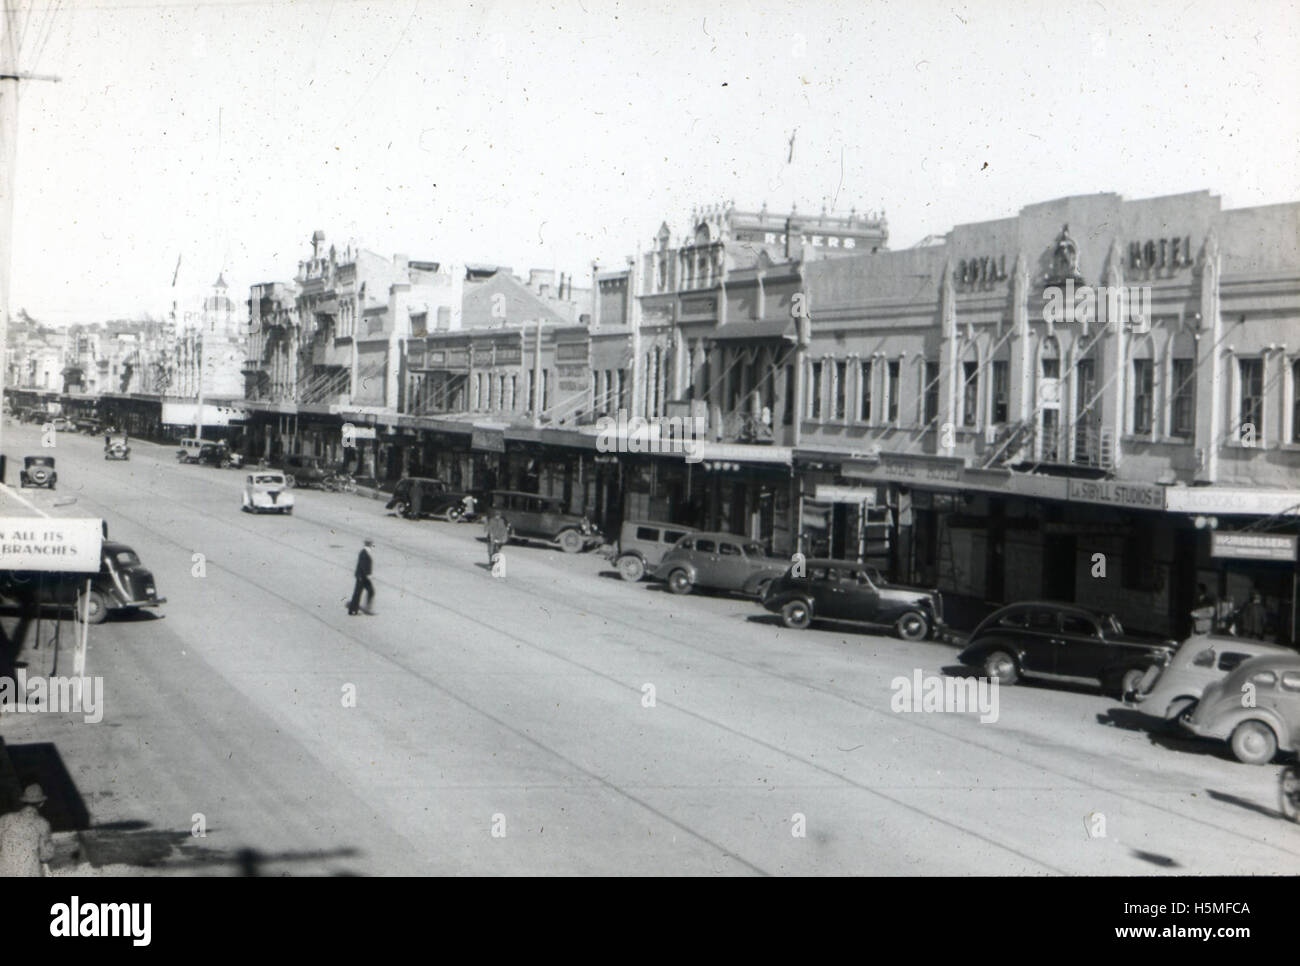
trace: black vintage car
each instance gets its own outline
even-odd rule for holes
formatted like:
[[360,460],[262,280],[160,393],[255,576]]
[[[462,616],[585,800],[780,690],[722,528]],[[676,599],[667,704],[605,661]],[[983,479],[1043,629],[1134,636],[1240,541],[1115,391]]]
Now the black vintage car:
[[893,585],[885,582],[874,567],[857,562],[825,559],[809,559],[794,566],[770,585],[762,601],[765,608],[781,615],[783,625],[802,630],[818,619],[892,627],[899,638],[911,641],[921,640],[944,631],[942,598],[938,591]]
[[1150,666],[1170,661],[1178,643],[1150,635],[1127,634],[1113,614],[1089,610],[1068,603],[1044,602],[1015,603],[997,610],[976,627],[958,658],[962,663],[983,669],[984,673],[1004,684],[1014,684],[1022,675],[1096,684],[1121,696],[1135,690]]
[[301,455],[291,455],[272,462],[272,467],[283,470],[289,487],[321,487],[332,472],[320,458]]
[[386,508],[391,510],[408,519],[416,519],[432,517],[442,518],[455,522],[465,514],[465,498],[470,495],[477,503],[479,496],[451,489],[444,481],[430,478],[409,477],[399,480]]
[[107,433],[105,437],[104,455],[106,460],[129,460],[130,456],[129,439],[125,433]]
[[20,473],[20,487],[43,487],[52,490],[56,488],[57,476],[54,457],[44,456],[26,456],[24,460],[24,466]]
[[[23,605],[42,605],[75,606],[77,619],[87,618],[89,623],[102,623],[111,611],[154,607],[165,603],[165,598],[158,596],[152,572],[144,568],[132,548],[122,543],[105,540],[101,546],[101,566],[97,574],[0,571],[0,596]],[[87,579],[90,583],[89,595],[86,590]]]
[[519,491],[495,490],[487,494],[489,506],[486,510],[487,518],[498,515],[506,521],[509,540],[536,541],[560,547],[565,553],[577,553],[602,542],[600,533],[585,516],[567,512],[559,499]]

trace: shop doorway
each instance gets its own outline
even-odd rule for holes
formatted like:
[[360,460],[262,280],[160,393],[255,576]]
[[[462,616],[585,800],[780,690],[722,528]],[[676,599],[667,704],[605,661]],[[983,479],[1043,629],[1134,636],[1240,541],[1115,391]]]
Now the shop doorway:
[[1044,556],[1043,594],[1047,600],[1071,602],[1075,600],[1077,550],[1077,536],[1053,535],[1045,543]]

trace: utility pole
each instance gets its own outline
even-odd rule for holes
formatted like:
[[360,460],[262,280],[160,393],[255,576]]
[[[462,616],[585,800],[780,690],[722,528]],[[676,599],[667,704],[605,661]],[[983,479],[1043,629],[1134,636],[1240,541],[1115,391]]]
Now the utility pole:
[[[18,130],[18,92],[20,80],[47,80],[57,82],[59,78],[47,75],[24,74],[19,71],[19,10],[13,0],[4,0],[3,37],[0,41],[0,353],[4,354],[0,367],[0,399],[3,398],[8,366],[8,332],[11,302],[11,285],[13,224],[16,154]],[[0,483],[3,483],[3,462],[0,456]]]

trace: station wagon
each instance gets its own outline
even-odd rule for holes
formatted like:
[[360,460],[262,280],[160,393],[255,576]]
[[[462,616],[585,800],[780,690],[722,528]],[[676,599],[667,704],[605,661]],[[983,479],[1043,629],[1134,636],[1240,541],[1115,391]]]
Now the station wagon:
[[624,580],[636,582],[642,579],[647,571],[658,566],[666,552],[685,536],[695,532],[694,528],[648,520],[625,520],[622,525],[616,546],[611,549],[609,555]]

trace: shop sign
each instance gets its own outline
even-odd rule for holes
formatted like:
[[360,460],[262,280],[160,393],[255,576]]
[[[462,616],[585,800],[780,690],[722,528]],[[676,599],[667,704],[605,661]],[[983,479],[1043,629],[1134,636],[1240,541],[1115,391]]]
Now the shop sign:
[[471,448],[476,451],[505,453],[504,431],[500,430],[473,428],[471,442]]
[[1132,509],[1165,510],[1165,487],[1151,484],[1111,481],[1070,479],[1067,494],[1069,500]]
[[586,392],[590,387],[592,374],[590,369],[580,365],[556,365],[557,384],[559,391],[565,393],[579,393]]
[[866,488],[819,484],[815,486],[814,499],[821,503],[838,503],[861,504],[869,506],[875,506],[877,497],[876,487]]
[[893,454],[881,453],[878,473],[898,482],[956,484],[960,482],[964,465],[963,460],[936,460],[901,456]]
[[509,365],[519,365],[522,360],[522,352],[521,347],[517,346],[498,346],[495,353],[494,364],[502,366]]
[[578,362],[586,363],[589,357],[589,347],[587,342],[560,344],[556,346],[556,361],[573,363]]
[[1211,535],[1211,556],[1218,558],[1262,560],[1291,562],[1296,560],[1298,539],[1295,535],[1213,531]]
[[101,519],[83,518],[0,517],[0,570],[76,573],[94,573],[99,571],[104,524]]
[[1268,490],[1209,486],[1205,487],[1172,487],[1167,490],[1167,506],[1170,511],[1213,514],[1300,515],[1300,490]]

